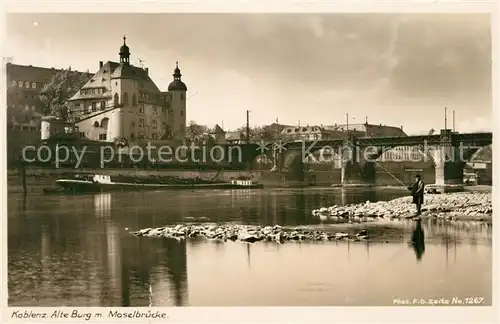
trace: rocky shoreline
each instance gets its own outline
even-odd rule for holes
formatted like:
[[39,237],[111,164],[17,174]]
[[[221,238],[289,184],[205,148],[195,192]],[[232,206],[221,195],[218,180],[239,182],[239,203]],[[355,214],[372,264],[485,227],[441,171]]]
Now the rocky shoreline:
[[[370,239],[368,231],[364,229],[356,233],[320,231],[308,228],[288,228],[277,225],[268,226],[227,224],[181,224],[156,228],[148,228],[130,232],[133,236],[182,240],[189,239],[200,239],[222,241],[236,241],[252,243],[262,241],[282,243],[296,241],[361,241]],[[434,217],[449,220],[470,220],[486,222],[491,222],[492,216],[492,206],[491,193],[472,193],[463,192],[435,195],[426,195],[423,208],[423,213],[420,218]],[[399,219],[414,218],[415,212],[415,206],[412,202],[412,198],[407,196],[387,201],[370,202],[341,206],[324,207],[312,211],[313,215],[321,218],[336,219],[351,223],[375,221],[379,219]]]
[[287,241],[337,241],[341,240],[358,241],[369,239],[366,229],[354,234],[342,232],[334,233],[308,229],[292,228],[286,228],[278,225],[272,226],[238,225],[230,224],[225,225],[205,224],[203,225],[179,225],[156,228],[148,228],[137,231],[131,232],[133,236],[144,237],[163,238],[180,240],[189,239],[200,239],[226,241],[236,241],[252,243],[260,241],[275,242],[282,244]]
[[[492,215],[492,200],[491,193],[458,192],[443,194],[425,195],[421,218],[430,217],[453,220],[491,221]],[[370,221],[378,218],[391,219],[411,218],[414,217],[416,209],[411,196],[407,196],[388,201],[368,202],[360,204],[338,205],[316,209],[312,211],[313,216],[323,219],[343,219],[351,221]]]

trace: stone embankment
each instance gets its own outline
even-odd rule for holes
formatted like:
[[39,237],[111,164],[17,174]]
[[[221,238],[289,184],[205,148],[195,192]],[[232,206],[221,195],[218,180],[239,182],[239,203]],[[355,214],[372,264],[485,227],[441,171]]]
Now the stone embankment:
[[[491,193],[475,193],[461,192],[459,193],[425,195],[422,210],[422,217],[432,217],[448,219],[455,219],[483,221],[491,220],[492,212],[492,206]],[[416,209],[411,196],[407,196],[388,201],[368,202],[361,204],[355,204],[340,206],[323,207],[312,211],[313,216],[330,219],[338,219],[361,220],[367,221],[379,218],[387,218],[391,219],[400,218],[410,218],[415,215]]]
[[202,239],[226,241],[238,241],[252,243],[259,241],[264,241],[282,243],[289,241],[334,241],[343,240],[358,241],[368,239],[368,235],[365,229],[355,234],[345,233],[341,232],[337,233],[331,233],[309,229],[291,228],[286,228],[278,225],[272,226],[238,225],[229,224],[223,225],[206,224],[204,225],[179,225],[156,228],[148,228],[130,233],[136,236],[143,237],[166,238],[181,240],[186,239]]

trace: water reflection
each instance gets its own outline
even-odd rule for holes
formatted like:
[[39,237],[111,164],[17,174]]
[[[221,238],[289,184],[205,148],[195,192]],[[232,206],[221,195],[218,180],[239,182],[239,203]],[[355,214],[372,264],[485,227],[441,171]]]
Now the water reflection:
[[415,252],[416,258],[419,262],[421,260],[425,250],[425,241],[424,232],[422,228],[421,220],[419,218],[416,222],[416,225],[412,235],[411,243]]
[[[176,223],[185,219],[248,223],[323,226],[309,214],[312,208],[334,204],[360,202],[377,198],[393,199],[398,193],[385,194],[373,190],[368,193],[357,193],[352,190],[278,190],[239,194],[222,191],[217,193],[199,192],[133,194],[127,193],[80,196],[51,196],[23,201],[21,197],[9,196],[8,234],[9,252],[9,304],[31,306],[130,306],[275,305],[363,305],[384,304],[385,287],[392,287],[391,294],[420,294],[422,288],[413,282],[425,273],[433,273],[433,279],[446,293],[460,295],[488,295],[491,288],[491,277],[486,269],[491,268],[491,227],[480,224],[457,222],[451,224],[442,220],[394,221],[380,226],[381,242],[293,243],[280,245],[263,242],[255,244],[224,243],[149,239],[132,237],[125,228],[135,229]],[[414,270],[415,257],[403,243],[411,239],[420,266],[418,271]],[[450,267],[445,256],[450,248],[454,257]],[[432,295],[435,286],[430,282],[426,291]],[[360,282],[366,289],[358,289]]]
[[164,260],[163,265],[170,284],[170,291],[173,296],[174,306],[183,306],[188,297],[187,294],[187,265],[186,240],[163,240]]

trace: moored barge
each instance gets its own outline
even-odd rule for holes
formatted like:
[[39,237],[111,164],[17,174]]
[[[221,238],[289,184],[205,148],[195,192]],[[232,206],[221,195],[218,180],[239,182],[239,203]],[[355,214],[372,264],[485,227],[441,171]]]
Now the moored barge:
[[131,191],[154,190],[190,189],[257,189],[264,188],[262,184],[253,182],[252,180],[233,180],[229,182],[201,183],[176,183],[172,184],[156,183],[134,182],[119,182],[113,181],[109,175],[95,175],[91,178],[61,179],[56,180],[56,183],[62,188],[63,192],[78,193],[90,193],[116,191]]

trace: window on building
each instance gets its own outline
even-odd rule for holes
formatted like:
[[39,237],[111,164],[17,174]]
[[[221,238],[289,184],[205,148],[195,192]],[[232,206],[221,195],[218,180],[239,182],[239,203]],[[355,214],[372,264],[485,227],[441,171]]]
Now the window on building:
[[140,132],[139,131],[139,136],[138,134],[139,139],[143,139],[144,137],[144,133]]
[[24,109],[27,110],[31,109],[30,108],[28,104],[26,104]]
[[101,101],[100,104],[100,108],[101,110],[105,110],[106,106],[106,101]]
[[185,99],[185,95],[184,94],[180,94],[180,100],[184,100]]
[[137,97],[135,93],[134,92],[132,99],[132,105],[137,105]]
[[20,81],[19,80],[18,85],[20,88],[23,88],[23,83],[24,82]]
[[154,116],[155,115],[157,114],[157,107],[155,106],[153,107],[152,108]]
[[126,91],[123,95],[123,99],[122,102],[124,105],[128,105],[128,94]]
[[26,81],[25,84],[25,88],[30,88],[30,83]]
[[156,133],[152,133],[151,136],[152,139],[155,140],[157,139],[157,134]]
[[119,104],[119,97],[117,93],[115,93],[114,98],[114,105],[116,108]]
[[85,136],[85,132],[79,132],[79,136],[80,138],[84,138]]
[[180,116],[183,117],[184,115],[184,113],[182,109],[180,112]]
[[152,128],[155,129],[157,128],[157,122],[158,121],[154,120],[152,122]]
[[36,89],[34,88],[36,88],[36,84],[34,81],[32,84],[32,88]]
[[106,135],[108,134],[99,134],[99,140],[106,140],[107,136]]
[[79,111],[80,109],[80,103],[76,103],[75,106],[75,110]]
[[33,106],[31,107],[32,111],[35,111],[36,107],[35,109],[35,105],[31,105]]
[[92,102],[91,104],[91,108],[93,112],[97,111],[97,103],[96,102]]
[[16,81],[12,81],[12,86],[15,87],[17,86],[17,82]]
[[139,122],[139,127],[144,127],[144,119],[140,119]]
[[139,108],[139,113],[142,114],[144,113],[144,106],[142,103]]

